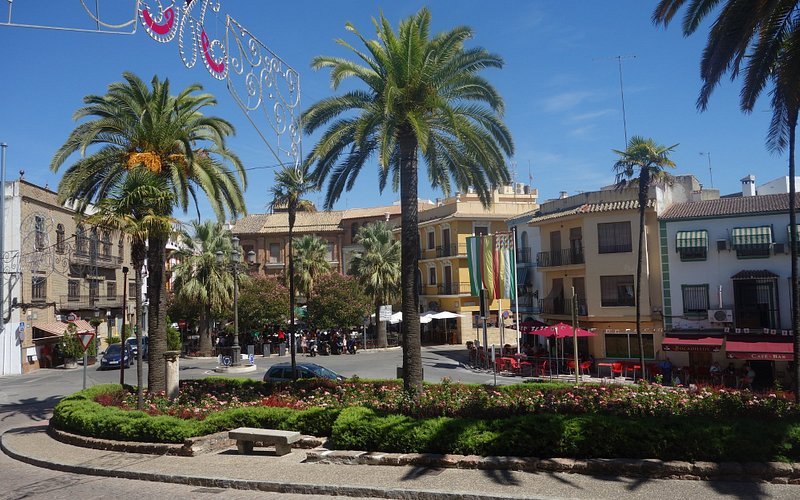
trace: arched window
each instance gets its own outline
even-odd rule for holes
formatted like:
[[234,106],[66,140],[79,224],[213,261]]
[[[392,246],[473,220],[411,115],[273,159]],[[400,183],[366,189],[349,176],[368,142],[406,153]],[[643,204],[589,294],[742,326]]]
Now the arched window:
[[354,222],[353,222],[351,226],[352,239],[355,240],[358,233],[358,229],[359,229],[358,223]]
[[62,255],[65,251],[65,232],[63,224],[58,224],[56,230],[56,252]]
[[82,225],[78,225],[76,229],[76,241],[77,253],[86,254],[87,252],[87,240],[86,236],[85,229]]
[[523,231],[521,237],[521,248],[525,249],[529,247],[529,243],[528,234],[526,231]]
[[46,239],[45,222],[44,217],[36,215],[35,218],[35,234],[34,247],[36,251],[43,251],[46,245]]
[[124,238],[121,236],[118,242],[118,254],[120,261],[124,261]]
[[111,257],[111,248],[110,233],[108,230],[104,230],[102,234],[102,253],[104,257]]
[[90,256],[96,258],[98,254],[98,234],[97,229],[93,227],[90,232],[89,249]]

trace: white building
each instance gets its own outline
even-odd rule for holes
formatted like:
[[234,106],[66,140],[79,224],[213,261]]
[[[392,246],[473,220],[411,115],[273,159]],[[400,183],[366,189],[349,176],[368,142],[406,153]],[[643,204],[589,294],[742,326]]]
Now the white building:
[[[520,317],[522,321],[528,321],[534,319],[539,320],[537,316],[540,312],[539,299],[542,293],[541,279],[536,266],[536,258],[541,249],[540,231],[538,227],[532,227],[527,224],[537,211],[533,210],[507,220],[508,228],[516,234],[516,242],[517,294]],[[512,301],[512,309],[515,313],[517,304]]]

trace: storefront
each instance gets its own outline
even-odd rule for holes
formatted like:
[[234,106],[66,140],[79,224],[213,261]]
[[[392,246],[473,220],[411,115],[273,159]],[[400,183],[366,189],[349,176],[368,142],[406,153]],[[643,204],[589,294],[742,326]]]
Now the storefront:
[[753,384],[754,388],[761,389],[774,386],[776,381],[785,387],[791,383],[789,365],[793,360],[793,336],[751,336],[729,335],[726,339],[725,349],[727,359],[732,360],[743,360],[752,367],[756,374]]
[[721,351],[724,339],[722,335],[694,334],[688,334],[680,335],[674,334],[663,338],[662,349],[673,365],[681,369],[687,367],[692,377],[696,380],[703,380],[709,377],[710,368],[714,361],[720,362],[722,358]]

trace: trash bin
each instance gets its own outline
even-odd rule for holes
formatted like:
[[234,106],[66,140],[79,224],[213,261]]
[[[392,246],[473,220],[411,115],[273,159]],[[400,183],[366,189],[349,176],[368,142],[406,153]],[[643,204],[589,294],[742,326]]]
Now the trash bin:
[[284,342],[280,342],[278,346],[278,355],[280,356],[284,356],[286,353],[286,343]]
[[267,342],[263,344],[263,356],[266,357],[270,357],[271,353],[271,344]]
[[254,355],[255,353],[255,345],[251,344],[247,345],[247,354],[250,355]]

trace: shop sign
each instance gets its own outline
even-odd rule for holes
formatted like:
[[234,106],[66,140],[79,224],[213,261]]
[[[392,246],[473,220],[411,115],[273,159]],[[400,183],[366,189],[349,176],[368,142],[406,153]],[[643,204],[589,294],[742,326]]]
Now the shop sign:
[[106,277],[102,275],[92,275],[87,273],[84,277],[88,280],[105,281]]
[[665,351],[678,352],[720,352],[720,346],[700,345],[678,345],[662,344],[662,349]]
[[734,352],[732,353],[727,353],[727,358],[730,359],[758,360],[779,361],[793,361],[793,354],[789,353],[746,353]]

